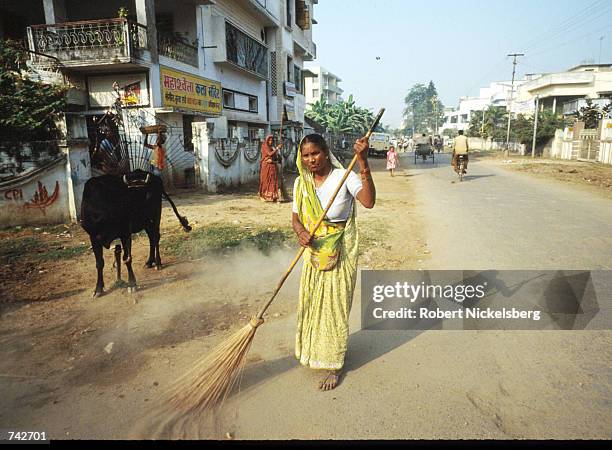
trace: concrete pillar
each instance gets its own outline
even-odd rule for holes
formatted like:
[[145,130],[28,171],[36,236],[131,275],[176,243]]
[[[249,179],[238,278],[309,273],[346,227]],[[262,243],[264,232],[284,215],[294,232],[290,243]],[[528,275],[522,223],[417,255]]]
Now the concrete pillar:
[[66,10],[65,0],[43,0],[43,4],[45,19],[45,24],[50,24],[61,23],[67,21],[67,17]]
[[137,20],[137,22],[147,27],[147,36],[148,46],[151,56],[151,62],[157,64],[159,60],[158,55],[157,34],[156,30],[155,9],[155,0],[135,0]]
[[556,108],[557,98],[555,97],[553,98],[552,113],[555,114],[556,112]]
[[66,144],[63,150],[66,155],[66,176],[70,219],[75,223],[80,217],[81,203],[84,186],[87,180],[91,178],[91,164],[89,150],[89,142],[87,135],[86,121],[84,115],[68,114],[65,117]]

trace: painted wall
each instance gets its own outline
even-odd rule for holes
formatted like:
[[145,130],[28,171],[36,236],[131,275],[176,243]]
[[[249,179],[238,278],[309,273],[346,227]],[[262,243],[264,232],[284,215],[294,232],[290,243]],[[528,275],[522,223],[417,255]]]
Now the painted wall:
[[[239,138],[235,140],[209,138],[205,124],[193,124],[196,159],[195,165],[200,177],[202,187],[209,192],[218,192],[226,188],[236,187],[242,184],[258,182],[259,177],[260,154],[251,160],[247,159],[246,148],[249,144],[248,140]],[[248,129],[248,123],[238,123],[238,134],[244,136]]]
[[70,220],[70,215],[66,165],[66,158],[61,158],[46,169],[39,170],[13,181],[0,184],[0,228],[18,225],[53,224],[66,222]]

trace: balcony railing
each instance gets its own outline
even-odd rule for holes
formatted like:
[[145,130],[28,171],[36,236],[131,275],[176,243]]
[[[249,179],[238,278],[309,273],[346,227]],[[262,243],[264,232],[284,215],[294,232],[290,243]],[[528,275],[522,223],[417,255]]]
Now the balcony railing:
[[267,47],[261,44],[228,22],[227,21],[225,26],[226,48],[226,57],[228,61],[238,66],[263,78],[268,78],[268,51]]
[[170,34],[158,33],[158,48],[159,54],[198,68],[198,50],[197,46],[192,45],[186,42],[183,38]]
[[[141,58],[143,50],[147,49],[147,31],[144,25],[121,18],[108,19],[51,24],[33,25],[27,29],[30,49],[59,59],[64,66],[75,66],[109,64],[120,62],[129,62],[134,58]],[[32,55],[33,60],[36,61],[38,55]]]

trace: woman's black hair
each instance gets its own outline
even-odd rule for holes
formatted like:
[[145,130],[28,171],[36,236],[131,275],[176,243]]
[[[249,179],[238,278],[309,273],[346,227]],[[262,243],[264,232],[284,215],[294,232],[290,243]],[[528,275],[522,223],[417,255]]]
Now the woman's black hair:
[[311,143],[317,145],[325,154],[329,155],[329,148],[324,138],[319,134],[314,133],[305,136],[302,141],[302,145],[309,143]]

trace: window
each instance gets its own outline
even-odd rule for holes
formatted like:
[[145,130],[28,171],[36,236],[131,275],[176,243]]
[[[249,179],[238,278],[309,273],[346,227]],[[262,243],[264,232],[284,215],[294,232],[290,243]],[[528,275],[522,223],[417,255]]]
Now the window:
[[294,65],[294,82],[296,89],[297,93],[301,93],[304,91],[301,89],[302,83],[301,70],[298,66]]
[[288,55],[287,58],[287,81],[289,82],[293,82],[292,63],[292,57]]
[[318,89],[313,89],[312,92],[314,98],[318,100],[320,96],[319,91]]
[[310,29],[310,7],[305,0],[296,0],[296,23],[302,30],[306,30]]
[[233,92],[229,91],[223,90],[223,107],[232,108],[234,108],[234,96]]
[[258,112],[258,104],[257,97],[251,97],[250,95],[249,100],[249,111],[254,112]]
[[252,141],[254,140],[258,140],[259,138],[260,133],[258,128],[249,128],[248,131],[248,139]]
[[292,10],[291,6],[292,0],[286,0],[286,6],[287,16],[286,14],[287,22],[287,26],[290,27],[292,26],[292,21],[291,10]]
[[226,89],[223,89],[223,94],[224,108],[236,110],[241,111],[258,113],[258,97],[256,96]]
[[266,78],[268,77],[268,63],[267,48],[234,26],[230,23],[226,21],[226,40],[227,60],[245,69],[256,73]]
[[454,124],[458,123],[457,122],[458,117],[456,116],[450,116],[450,123]]

